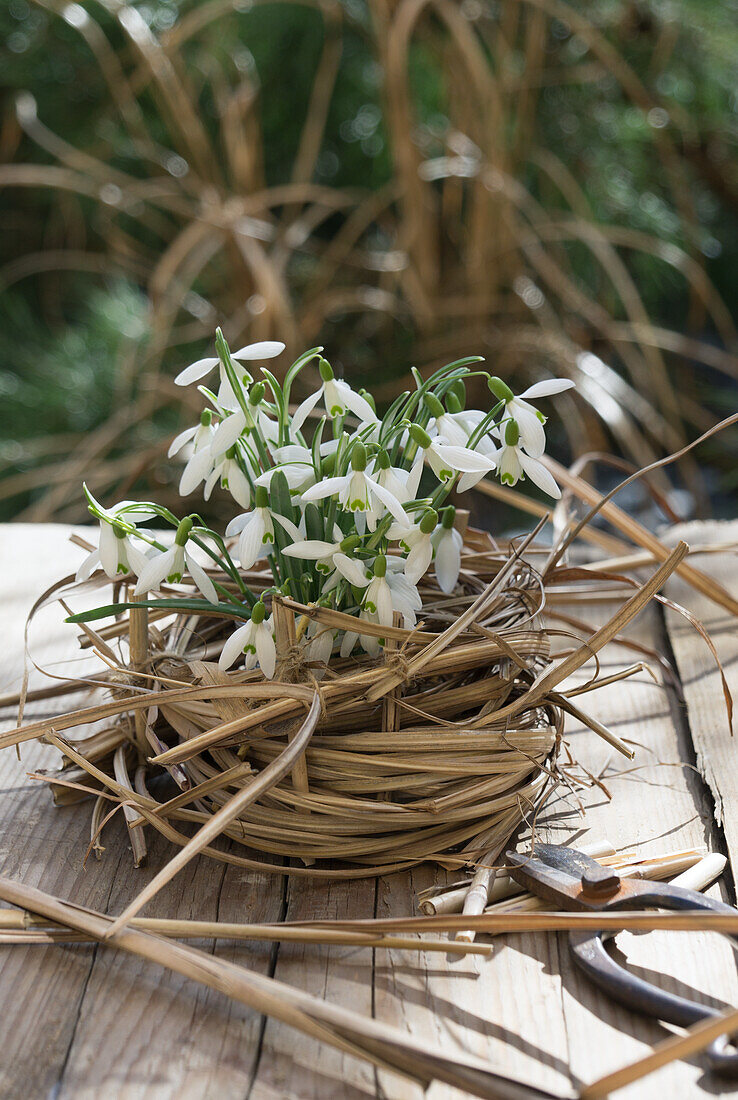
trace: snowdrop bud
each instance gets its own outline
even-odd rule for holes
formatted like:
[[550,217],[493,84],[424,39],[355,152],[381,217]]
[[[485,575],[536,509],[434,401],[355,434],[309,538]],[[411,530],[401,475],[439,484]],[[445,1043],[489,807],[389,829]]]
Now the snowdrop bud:
[[180,522],[175,535],[175,544],[179,546],[185,546],[188,540],[190,532],[193,526],[193,521],[191,517],[187,517]]
[[505,435],[505,443],[509,446],[515,447],[518,444],[520,436],[520,432],[518,424],[516,420],[512,419],[506,424]]
[[361,542],[361,538],[356,535],[346,537],[340,543],[340,550],[345,554],[350,555],[353,551]]
[[439,399],[433,393],[427,393],[424,398],[424,403],[431,416],[437,418],[443,415],[444,409]]
[[419,524],[419,528],[422,533],[427,535],[432,533],[437,525],[438,521],[438,513],[433,509],[428,509],[424,514]]
[[351,461],[352,468],[358,472],[365,472],[367,463],[366,447],[361,443],[357,443],[354,447],[352,452]]
[[425,430],[419,424],[412,424],[409,430],[410,438],[417,444],[424,449],[428,448],[431,443],[431,438]]
[[[466,403],[466,387],[464,382],[461,378],[457,378],[450,387],[447,396],[447,405],[449,397],[453,396],[459,407],[457,411],[463,411]],[[449,411],[453,411],[449,405]]]
[[449,414],[456,414],[463,411],[462,405],[454,392],[449,391],[446,396],[446,404]]
[[442,525],[445,530],[449,530],[453,528],[455,520],[456,510],[454,506],[447,506],[442,513]]
[[265,386],[263,382],[259,382],[254,385],[249,395],[249,403],[253,406],[258,406],[263,399],[265,392]]
[[376,415],[376,403],[373,396],[370,392],[363,388],[358,391],[360,396],[364,398]]
[[200,419],[200,423],[203,427],[207,427],[211,424],[213,415],[212,410],[208,409],[204,409],[201,414]]
[[374,562],[373,569],[374,576],[378,578],[383,578],[386,576],[387,566],[387,561],[385,555],[378,555]]
[[391,460],[389,454],[385,449],[380,449],[377,455],[376,462],[377,468],[381,470],[387,470],[391,468]]
[[512,391],[503,380],[498,377],[494,376],[489,378],[488,383],[488,387],[495,397],[506,403],[514,399],[514,395]]
[[251,621],[256,625],[260,625],[264,621],[266,614],[266,608],[263,602],[259,601],[253,607],[251,615]]
[[265,486],[256,486],[255,493],[255,507],[260,508],[268,508],[269,505],[268,492]]
[[319,369],[321,377],[324,382],[328,382],[333,380],[335,376],[332,368],[328,361],[321,357],[319,360]]

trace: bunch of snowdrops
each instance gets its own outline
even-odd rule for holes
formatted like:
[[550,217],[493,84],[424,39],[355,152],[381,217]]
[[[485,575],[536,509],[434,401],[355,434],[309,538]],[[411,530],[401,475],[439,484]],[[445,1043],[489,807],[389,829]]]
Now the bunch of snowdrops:
[[[326,664],[336,649],[346,658],[358,646],[372,656],[381,650],[377,635],[362,634],[362,621],[390,627],[397,612],[406,628],[413,627],[423,604],[417,587],[433,563],[437,582],[444,594],[453,592],[459,577],[462,542],[448,494],[467,490],[491,473],[510,486],[526,477],[554,498],[561,493],[542,459],[545,448],[545,417],[530,401],[568,390],[574,383],[555,379],[538,382],[517,397],[504,381],[479,369],[480,357],[468,357],[441,368],[425,380],[414,370],[415,390],[401,393],[380,418],[371,395],[337,378],[318,347],[305,353],[288,369],[282,383],[264,366],[257,381],[245,364],[269,360],[285,350],[281,342],[263,341],[232,352],[218,329],[214,355],[191,364],[175,380],[180,385],[196,384],[207,404],[198,423],[175,437],[168,454],[185,459],[179,489],[185,498],[201,487],[206,501],[218,482],[241,509],[221,536],[195,514],[181,518],[155,503],[126,501],[106,510],[85,487],[91,514],[100,522],[99,547],[86,558],[76,576],[83,581],[100,566],[111,579],[131,572],[138,578],[133,594],[152,606],[197,610],[212,604],[238,624],[223,646],[220,667],[226,670],[244,655],[247,670],[258,665],[268,679],[275,675],[276,653],[269,597],[276,592],[353,615],[356,629],[333,631],[311,621],[304,638],[310,662]],[[291,391],[298,374],[310,363],[317,364],[321,386],[290,413]],[[487,412],[465,408],[465,380],[482,375],[487,380],[492,406]],[[204,598],[150,598],[164,585],[177,585],[188,575]],[[250,590],[248,573],[266,558],[274,585],[257,595]],[[172,542],[142,525],[151,521],[172,527]],[[218,369],[217,390],[201,383]],[[111,605],[85,617],[100,616],[124,605]],[[202,565],[205,555],[218,567],[209,574]]]

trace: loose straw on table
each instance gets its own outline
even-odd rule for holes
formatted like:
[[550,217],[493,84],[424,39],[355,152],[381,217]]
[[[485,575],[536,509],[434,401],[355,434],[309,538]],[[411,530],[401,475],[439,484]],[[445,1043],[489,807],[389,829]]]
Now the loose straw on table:
[[329,1044],[346,1053],[366,1059],[378,1067],[398,1073],[427,1085],[435,1079],[489,1100],[552,1100],[553,1094],[499,1074],[487,1061],[464,1051],[447,1055],[427,1049],[427,1045],[371,1017],[365,1017],[343,1006],[339,1007],[267,976],[251,971],[193,947],[128,927],[119,932],[111,931],[112,919],[92,910],[80,908],[37,890],[0,876],[0,899],[33,912],[49,920],[89,935],[96,940],[156,963],[220,992],[252,1009],[291,1025],[311,1037]]

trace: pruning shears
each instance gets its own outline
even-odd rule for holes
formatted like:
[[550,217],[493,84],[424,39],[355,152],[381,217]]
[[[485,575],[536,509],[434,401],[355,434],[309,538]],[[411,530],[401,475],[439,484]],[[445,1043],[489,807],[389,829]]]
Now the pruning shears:
[[[625,908],[683,910],[699,909],[736,915],[736,909],[692,890],[659,882],[621,878],[614,869],[603,866],[590,857],[573,848],[537,843],[530,854],[507,851],[505,861],[510,875],[527,890],[565,910],[606,911]],[[613,959],[604,946],[605,932],[586,932],[569,933],[569,948],[576,965],[587,974],[596,985],[620,1003],[635,1011],[678,1026],[686,1027],[719,1014],[718,1010],[663,990],[630,973]],[[706,1057],[712,1070],[725,1075],[738,1076],[738,1051],[731,1050],[729,1036],[721,1036],[707,1048]]]

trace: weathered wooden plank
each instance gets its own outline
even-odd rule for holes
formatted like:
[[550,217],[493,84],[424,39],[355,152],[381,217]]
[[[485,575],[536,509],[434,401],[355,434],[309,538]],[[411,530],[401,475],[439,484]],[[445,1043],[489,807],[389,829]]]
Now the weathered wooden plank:
[[[733,868],[738,867],[738,743],[731,733],[724,703],[718,670],[707,646],[688,622],[676,612],[667,609],[665,614],[666,624],[679,675],[686,707],[686,717],[698,768],[712,793],[717,819],[723,829]],[[738,621],[703,596],[688,589],[681,580],[669,581],[666,594],[675,601],[689,608],[705,626],[718,650],[736,707],[735,729],[738,733]],[[697,555],[698,565],[735,594],[738,590],[738,520],[730,522],[710,522],[685,524],[669,532],[669,540],[683,538],[695,547],[709,545],[733,545],[723,552]]]
[[[69,947],[0,948],[0,996],[14,1011],[0,1014],[0,1093],[4,1096],[147,1098],[246,1097],[256,1100],[299,1097],[421,1097],[408,1083],[322,1047],[180,979],[104,949]],[[474,1050],[512,1073],[555,1090],[574,1078],[585,1081],[641,1055],[665,1030],[611,1005],[572,969],[564,937],[502,937],[492,960],[364,950],[217,944],[216,951],[332,1000],[392,1022],[438,1046]],[[691,751],[672,696],[645,676],[582,697],[581,704],[622,735],[643,743],[634,768],[612,756],[606,780],[614,795],[612,804],[596,789],[587,793],[585,821],[562,801],[548,809],[547,835],[559,841],[579,830],[649,853],[719,839],[700,779],[682,764]],[[85,904],[117,912],[164,859],[165,845],[152,837],[149,869],[133,871],[121,822],[110,825],[107,859],[83,872],[79,860],[88,838],[88,807],[54,810],[47,791],[29,783],[25,771],[49,756],[49,750],[29,745],[19,766],[12,751],[0,755],[1,844],[6,872]],[[76,565],[81,551],[66,544],[66,527],[0,529],[0,627],[7,648],[0,658],[0,691],[19,679],[24,612],[44,585]],[[150,911],[229,920],[276,919],[283,903],[281,882],[200,860],[169,885]],[[671,987],[724,1002],[738,1002],[738,982],[731,953],[721,939],[694,934],[621,936],[618,942],[634,966],[666,974]],[[415,892],[431,880],[431,868],[373,883],[311,884],[297,879],[288,890],[286,912],[292,917],[410,913]],[[700,1065],[675,1065],[621,1093],[628,1100],[644,1100],[664,1088],[681,1098],[703,1096]],[[50,608],[36,633],[35,651],[47,663],[75,652],[70,630]],[[611,753],[601,742],[570,727],[575,755],[598,774]],[[714,781],[724,799],[726,827],[738,801],[727,781],[732,743],[726,741]],[[651,646],[661,640],[660,616],[653,611],[633,626],[633,637]],[[717,706],[707,660],[698,677],[700,707]],[[715,640],[735,670],[734,638],[718,622]],[[699,668],[688,647],[680,659],[689,704],[694,707],[688,668]],[[633,660],[631,654],[613,648],[604,656],[610,670]],[[735,587],[738,565],[727,561],[722,581]],[[459,1095],[436,1085],[432,1097]],[[669,616],[669,629],[678,658],[677,635]],[[53,707],[40,701],[33,709],[47,714]]]
[[[440,962],[438,955],[416,961],[392,951],[385,971],[377,960],[375,1001],[378,1015],[427,1038],[428,1043],[468,1046],[518,1076],[553,1090],[573,1080],[586,1081],[639,1056],[665,1032],[661,1026],[619,1008],[598,993],[572,966],[565,937],[499,937],[495,958]],[[615,846],[653,854],[673,848],[717,842],[700,782],[681,763],[685,747],[674,724],[674,700],[661,684],[643,675],[580,698],[580,705],[621,735],[641,744],[634,765],[624,763],[590,732],[567,726],[575,756],[595,775],[609,763],[606,781],[614,796],[611,803],[597,787],[585,793],[586,817],[582,820],[572,809],[574,799],[561,798],[549,807],[540,825],[548,839],[559,842],[580,831],[595,839],[606,835]],[[617,942],[640,973],[666,974],[665,985],[701,999],[733,1003],[738,995],[738,980],[730,946],[716,937],[698,934],[678,938],[656,933],[647,937],[621,936]],[[656,1089],[669,1089],[680,1098],[700,1095],[700,1066],[678,1064],[627,1090],[627,1098],[653,1098]],[[428,882],[429,870],[389,879],[379,885],[378,914],[391,915],[408,912],[414,891]],[[660,631],[659,614],[652,610],[631,626],[630,636],[641,644],[657,647]],[[633,661],[627,650],[611,647],[602,658],[609,673]],[[388,1096],[402,1098],[410,1094],[380,1073],[380,1084]],[[587,616],[596,626],[609,613],[605,606]],[[577,678],[582,683],[592,671],[583,668]],[[446,1095],[447,1090],[435,1087],[433,1097]]]
[[[367,1100],[376,1096],[375,1074],[372,1066],[312,1040],[273,1020],[267,1020],[258,1072],[248,1100],[275,1100],[331,1097],[337,1100]],[[276,955],[275,977],[335,1004],[342,1004],[370,1017],[372,1013],[373,952],[365,948],[319,947],[294,943],[280,945]],[[292,920],[366,917],[374,913],[375,879],[353,882],[315,882],[297,879],[290,881],[287,897],[286,918]]]
[[[73,950],[36,947],[0,948],[0,989],[5,1010],[0,1015],[0,1094],[7,1099],[49,1096],[55,1089],[68,1054],[79,1008],[92,967],[95,948],[85,947]],[[57,764],[58,752],[36,745],[23,746],[22,762],[11,749],[0,754],[0,853],[4,873],[81,903],[104,909],[123,854],[112,851],[104,874],[83,871],[81,861],[89,839],[89,814],[73,808],[54,809],[48,789],[27,779],[27,770]],[[76,568],[82,551],[68,543],[68,527],[17,525],[0,527],[0,681],[0,693],[19,689],[23,673],[23,638],[26,615],[35,599],[52,581]],[[57,609],[46,610],[31,634],[33,658],[61,674],[70,664],[56,665],[60,655],[74,654],[74,640]],[[29,713],[51,712],[48,702],[29,705]],[[3,727],[15,725],[13,711],[3,714]],[[30,683],[41,683],[41,677],[34,673]]]
[[[75,1032],[57,1095],[60,1100],[74,1100],[81,1096],[156,1098],[239,1100],[247,1094],[256,1068],[262,1029],[262,1016],[201,985],[129,955],[99,948],[78,1012]],[[278,920],[281,898],[262,875],[244,873],[203,858],[187,868],[157,896],[147,909],[149,915],[173,915],[193,919],[257,921]],[[118,913],[162,864],[172,849],[158,839],[151,847],[149,868],[135,870],[128,859],[121,864],[113,886],[108,910]],[[270,971],[269,944],[243,945],[225,943],[217,945],[218,954],[263,973]],[[127,844],[121,825],[111,844]],[[213,943],[198,945],[214,951]]]
[[[675,721],[677,701],[672,689],[642,674],[623,683],[611,685],[578,701],[617,733],[640,745],[632,766],[616,757],[588,733],[571,731],[575,755],[596,775],[601,773],[609,756],[611,761],[604,779],[613,796],[609,804],[594,790],[587,799],[587,825],[593,834],[605,833],[616,847],[634,848],[646,855],[703,843],[715,849],[720,843],[699,778],[683,763],[688,749]],[[667,1034],[663,1026],[615,1006],[575,970],[562,944],[560,960],[571,1070],[575,1080],[588,1081],[645,1054],[649,1046]],[[738,978],[732,949],[725,939],[697,932],[682,936],[654,933],[647,936],[620,935],[617,944],[629,966],[644,977],[661,981],[665,987],[705,1003],[730,1004],[738,999]],[[681,1097],[702,1096],[702,1064],[676,1063],[622,1092],[628,1100],[649,1100],[660,1091]],[[628,635],[643,645],[658,648],[662,640],[659,611],[652,607],[634,623]],[[621,658],[613,648],[605,657],[609,669]]]

